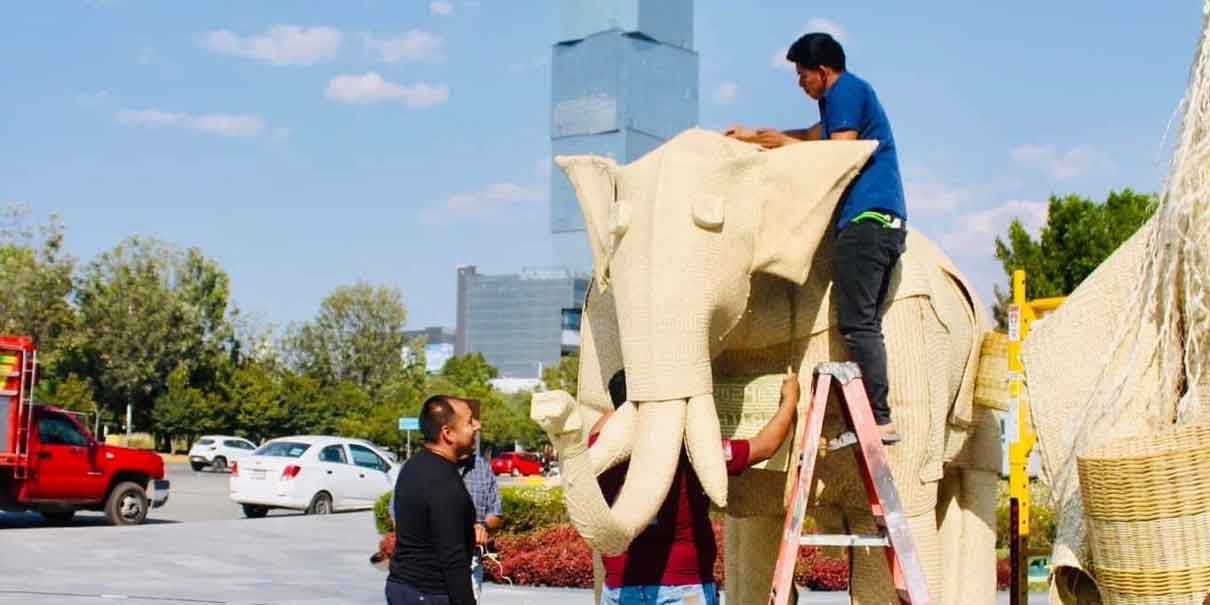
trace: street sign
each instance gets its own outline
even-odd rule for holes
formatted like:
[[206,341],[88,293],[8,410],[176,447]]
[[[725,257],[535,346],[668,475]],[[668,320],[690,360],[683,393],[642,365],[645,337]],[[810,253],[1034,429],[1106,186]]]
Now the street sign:
[[399,430],[404,431],[418,431],[420,430],[418,417],[399,417]]

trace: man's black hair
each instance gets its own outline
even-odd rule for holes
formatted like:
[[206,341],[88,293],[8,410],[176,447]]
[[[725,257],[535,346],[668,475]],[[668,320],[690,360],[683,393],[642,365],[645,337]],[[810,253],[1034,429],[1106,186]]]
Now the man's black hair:
[[803,35],[791,45],[786,54],[786,59],[809,69],[818,69],[822,66],[826,66],[838,71],[844,71],[846,67],[845,53],[841,45],[830,34],[819,32]]
[[453,423],[457,415],[453,405],[453,400],[458,399],[445,395],[434,395],[425,400],[421,409],[419,421],[424,442],[437,445],[442,428]]
[[627,399],[627,395],[625,378],[625,374],[624,370],[619,370],[609,379],[608,388],[611,399],[615,409],[619,408]]

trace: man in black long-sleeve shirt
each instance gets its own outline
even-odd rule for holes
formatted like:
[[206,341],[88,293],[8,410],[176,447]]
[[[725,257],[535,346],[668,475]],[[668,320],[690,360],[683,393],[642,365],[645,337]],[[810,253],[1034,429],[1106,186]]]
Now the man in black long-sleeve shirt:
[[386,596],[388,605],[475,605],[471,581],[470,568],[474,542],[474,506],[458,470],[457,462],[473,454],[476,434],[480,427],[467,400],[438,394],[426,400],[421,409],[420,422],[425,441],[423,449],[405,464],[399,475],[395,489],[396,544],[386,585]]

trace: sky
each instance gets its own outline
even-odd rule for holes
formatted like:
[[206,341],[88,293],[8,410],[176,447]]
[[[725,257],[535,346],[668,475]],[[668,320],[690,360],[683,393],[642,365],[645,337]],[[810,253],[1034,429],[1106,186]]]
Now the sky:
[[[341,3],[88,1],[0,3],[0,206],[26,204],[38,222],[57,212],[65,223],[68,249],[83,264],[135,233],[201,249],[230,273],[233,301],[247,314],[276,326],[311,319],[323,297],[337,287],[361,281],[399,287],[409,308],[408,328],[455,324],[456,266],[472,263],[489,275],[554,264],[548,223],[550,168],[551,47],[559,37],[558,3],[553,0],[347,0]],[[1158,190],[1166,171],[1165,135],[1183,92],[1202,17],[1200,0],[1149,2],[1064,1],[881,3],[697,0],[694,49],[700,54],[700,123],[718,130],[734,123],[787,128],[808,126],[818,120],[817,106],[799,91],[792,68],[780,58],[791,41],[806,31],[830,31],[845,45],[850,70],[873,84],[892,123],[904,175],[910,224],[941,244],[991,304],[992,285],[1006,283],[991,243],[1016,216],[1034,230],[1043,222],[1048,195],[1074,193],[1102,200],[1111,189]]]

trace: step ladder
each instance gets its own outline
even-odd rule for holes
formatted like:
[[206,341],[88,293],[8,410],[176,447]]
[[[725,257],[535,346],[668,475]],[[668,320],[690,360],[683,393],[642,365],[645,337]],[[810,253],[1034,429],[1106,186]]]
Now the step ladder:
[[[793,586],[794,569],[800,545],[884,548],[900,604],[927,605],[929,598],[923,570],[903,512],[858,366],[852,362],[825,362],[815,368],[812,400],[807,414],[799,418],[798,429],[803,436],[799,450],[798,474],[792,488],[768,605],[788,605]],[[880,531],[877,535],[801,535],[808,500],[814,488],[816,460],[820,453],[822,427],[832,381],[840,384],[839,399],[850,431],[826,444],[824,450],[834,451],[857,444],[856,456],[858,469],[862,476],[873,516]]]

